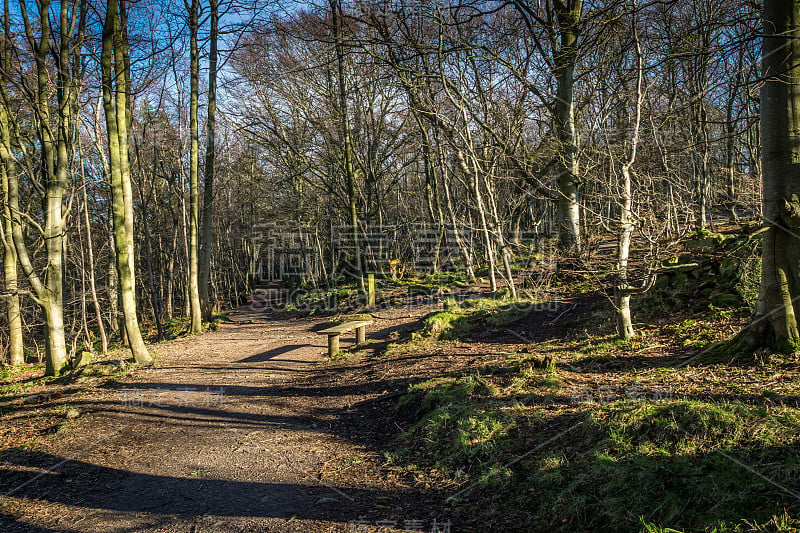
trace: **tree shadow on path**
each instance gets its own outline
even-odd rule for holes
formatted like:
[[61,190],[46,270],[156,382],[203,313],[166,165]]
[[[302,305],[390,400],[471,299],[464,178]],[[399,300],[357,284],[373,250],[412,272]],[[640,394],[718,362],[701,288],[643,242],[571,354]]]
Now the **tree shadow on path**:
[[[408,497],[411,491],[387,491],[329,485],[310,476],[298,475],[309,480],[310,484],[299,482],[261,482],[193,477],[175,477],[133,472],[129,470],[106,467],[44,453],[22,451],[6,456],[0,468],[0,490],[4,504],[10,497],[75,506],[86,512],[97,511],[121,512],[151,521],[168,514],[168,520],[183,520],[206,516],[290,519],[327,520],[344,524],[375,512],[377,502],[400,501]],[[48,531],[52,530],[20,523],[7,513],[0,515],[0,529],[7,531]],[[266,472],[260,477],[269,478],[271,473]]]

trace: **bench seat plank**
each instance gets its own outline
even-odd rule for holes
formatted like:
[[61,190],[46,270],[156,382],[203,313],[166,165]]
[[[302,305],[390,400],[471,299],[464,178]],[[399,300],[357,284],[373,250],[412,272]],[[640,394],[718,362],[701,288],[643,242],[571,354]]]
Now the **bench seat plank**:
[[341,334],[355,329],[357,333],[356,344],[361,344],[365,342],[366,338],[366,326],[372,324],[373,320],[354,320],[316,332],[320,334],[328,335],[328,351],[331,358],[335,356],[339,353],[339,338]]

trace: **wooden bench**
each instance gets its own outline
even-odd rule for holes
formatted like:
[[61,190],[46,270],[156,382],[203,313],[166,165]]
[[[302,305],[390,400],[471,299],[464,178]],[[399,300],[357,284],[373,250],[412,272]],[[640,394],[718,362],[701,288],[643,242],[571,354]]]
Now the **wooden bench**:
[[357,320],[351,321],[319,331],[316,333],[328,335],[328,349],[329,357],[333,357],[339,353],[339,336],[356,328],[356,344],[364,343],[366,339],[366,326],[374,322],[370,320]]

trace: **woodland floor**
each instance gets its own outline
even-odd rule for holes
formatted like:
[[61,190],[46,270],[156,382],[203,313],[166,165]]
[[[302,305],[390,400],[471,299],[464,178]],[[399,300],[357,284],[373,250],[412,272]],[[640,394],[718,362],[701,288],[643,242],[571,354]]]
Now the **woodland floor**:
[[[600,444],[597,427],[584,435],[585,450],[576,434],[619,410],[666,409],[664,417],[680,414],[689,401],[703,413],[717,405],[728,411],[731,404],[766,410],[748,422],[779,418],[789,446],[774,438],[771,447],[787,456],[757,466],[778,481],[764,481],[755,500],[751,485],[767,477],[728,458],[746,448],[733,447],[717,458],[714,432],[683,439],[705,443],[702,456],[719,461],[721,470],[749,483],[746,493],[720,485],[720,501],[754,501],[756,515],[777,516],[787,509],[796,517],[798,510],[793,469],[773,473],[795,448],[795,419],[800,419],[800,366],[796,357],[740,364],[699,362],[696,345],[726,337],[739,328],[746,315],[710,311],[703,321],[688,320],[689,310],[674,310],[640,327],[641,337],[626,343],[615,341],[609,332],[607,301],[597,292],[562,298],[556,306],[537,308],[506,325],[481,323],[460,340],[441,342],[408,335],[424,328],[422,318],[446,305],[443,296],[398,299],[390,308],[376,311],[364,346],[333,362],[326,357],[327,338],[314,332],[329,324],[325,318],[286,318],[248,305],[229,315],[214,332],[152,345],[156,366],[126,371],[113,361],[42,384],[40,369],[0,381],[0,532],[269,531],[625,531],[658,502],[660,482],[679,484],[668,493],[678,499],[676,516],[658,515],[666,522],[708,507],[692,465],[672,464],[668,450],[637,458],[629,469],[621,458],[616,481],[633,492],[648,471],[656,499],[610,507],[602,529],[582,519],[586,505],[535,514],[536,501],[549,502],[536,484],[553,469],[526,465],[535,486],[498,489],[518,491],[516,517],[530,509],[529,520],[487,528],[484,517],[509,512],[485,486],[458,478],[425,464],[423,447],[438,450],[433,441],[406,443],[405,456],[418,464],[410,469],[395,462],[400,434],[421,436],[413,402],[398,409],[398,399],[413,385],[461,383],[466,374],[492,380],[492,398],[483,401],[476,392],[473,413],[492,412],[492,405],[531,419],[522,442],[497,455],[510,465],[549,445],[577,458],[591,456]],[[604,487],[597,482],[612,471],[588,470],[588,497]],[[751,516],[747,508],[728,512],[735,519]],[[613,495],[598,495],[595,506],[614,501]],[[688,474],[660,475],[686,466]],[[748,439],[748,431],[738,428],[735,439]],[[451,509],[447,497],[464,494]],[[346,350],[354,338],[344,335],[341,344]]]
[[[14,409],[2,419],[1,437],[6,443],[25,441],[25,445],[6,450],[0,458],[0,532],[87,531],[402,531],[404,525],[429,531],[434,523],[447,523],[448,511],[435,494],[407,483],[382,468],[381,445],[399,431],[388,408],[395,394],[406,390],[410,383],[456,370],[449,357],[403,360],[373,357],[401,330],[432,309],[424,306],[403,306],[380,312],[368,332],[369,345],[356,356],[337,362],[326,359],[327,336],[314,333],[326,323],[321,319],[285,319],[244,306],[215,331],[152,346],[158,363],[93,387],[71,382],[3,397],[0,409]],[[79,408],[80,416],[70,420],[67,408]],[[345,349],[353,338],[344,335],[341,342]]]

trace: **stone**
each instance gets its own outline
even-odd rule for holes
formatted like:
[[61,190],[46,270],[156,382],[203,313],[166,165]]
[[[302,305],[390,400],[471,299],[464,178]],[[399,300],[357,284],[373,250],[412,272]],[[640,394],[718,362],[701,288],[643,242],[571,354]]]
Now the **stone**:
[[73,366],[75,369],[87,366],[91,363],[94,355],[92,352],[86,351],[81,351],[74,361]]

